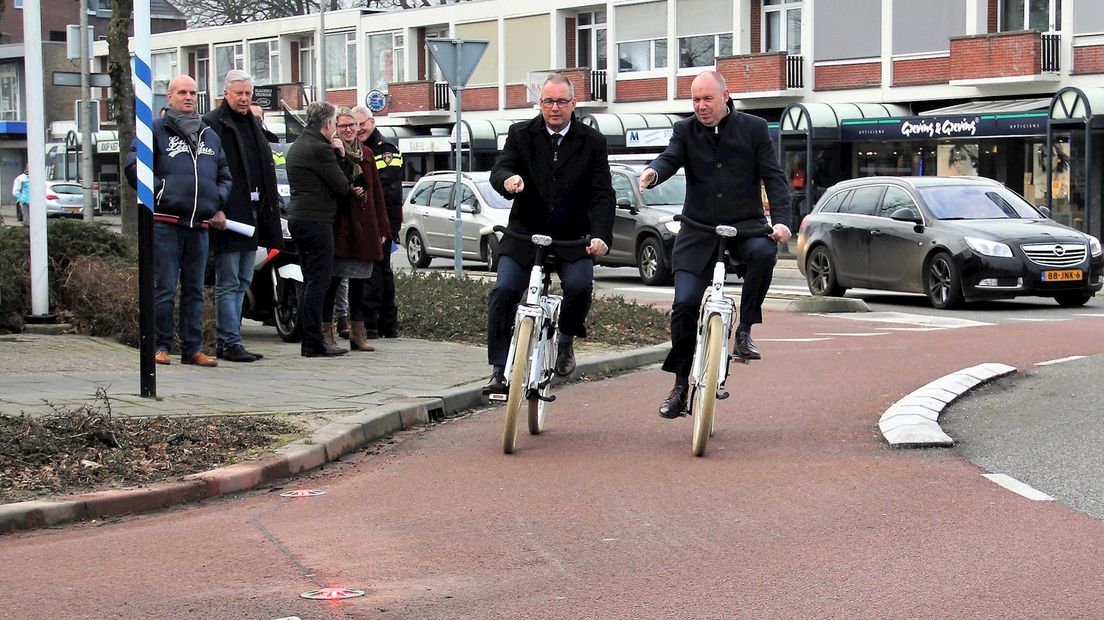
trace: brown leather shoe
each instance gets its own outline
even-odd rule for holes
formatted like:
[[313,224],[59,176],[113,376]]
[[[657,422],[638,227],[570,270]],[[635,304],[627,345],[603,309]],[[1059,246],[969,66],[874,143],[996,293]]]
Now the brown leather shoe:
[[155,363],[162,365],[171,365],[171,360],[168,352],[163,350],[158,350],[155,355]]
[[199,351],[189,357],[182,357],[182,364],[192,365],[196,365],[204,367],[218,367],[218,361],[208,356],[201,351]]
[[376,350],[373,346],[369,344],[366,338],[366,333],[364,321],[352,321],[349,339],[350,343],[350,349],[356,351],[365,351],[370,352]]

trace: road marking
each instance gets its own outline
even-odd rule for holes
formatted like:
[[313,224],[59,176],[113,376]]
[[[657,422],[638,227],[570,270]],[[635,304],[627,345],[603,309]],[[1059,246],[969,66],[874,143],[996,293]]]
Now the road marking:
[[1065,321],[1070,319],[1064,318],[1041,318],[1019,317],[1012,317],[1008,320],[1014,321],[1029,322],[1052,322]]
[[879,336],[888,335],[888,332],[873,332],[841,333],[831,333],[817,332],[818,336],[848,337],[860,337]]
[[645,293],[651,293],[656,294],[661,293],[670,294],[673,298],[674,289],[673,287],[651,286],[643,286],[639,287],[617,287],[612,290]]
[[944,328],[938,327],[879,327],[878,329],[889,331],[912,332],[925,332],[940,331]]
[[983,474],[984,477],[997,484],[1028,499],[1036,501],[1053,501],[1054,498],[1024,483],[1004,474]]
[[950,317],[934,316],[897,312],[866,312],[864,313],[822,313],[815,316],[872,322],[891,323],[947,329],[953,329],[969,327],[990,326],[995,324]]
[[823,337],[806,337],[804,338],[757,338],[761,342],[813,342],[830,340],[833,338]]
[[1078,313],[1074,316],[1086,317],[1097,318],[1104,318],[1104,313]]
[[1056,364],[1080,359],[1082,359],[1086,356],[1080,355],[1077,355],[1041,362],[1034,364],[1036,366],[1044,366]]

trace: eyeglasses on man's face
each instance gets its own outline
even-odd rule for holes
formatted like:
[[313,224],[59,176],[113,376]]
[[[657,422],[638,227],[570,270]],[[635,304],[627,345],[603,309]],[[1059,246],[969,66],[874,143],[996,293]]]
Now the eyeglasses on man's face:
[[338,123],[337,128],[341,130],[347,130],[352,129],[357,127],[359,126],[355,123],[349,124],[345,123],[347,124],[339,124]]
[[547,108],[560,107],[565,107],[573,101],[569,99],[556,99],[546,98],[540,100],[541,105]]

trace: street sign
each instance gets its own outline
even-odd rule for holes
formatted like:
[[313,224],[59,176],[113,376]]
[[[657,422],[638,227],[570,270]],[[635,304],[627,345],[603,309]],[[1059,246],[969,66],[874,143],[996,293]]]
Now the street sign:
[[367,94],[365,100],[366,106],[375,113],[381,112],[386,107],[387,99],[385,94],[379,90],[374,89]]
[[453,39],[426,38],[426,42],[431,54],[449,85],[454,88],[465,87],[489,44],[488,41]]
[[[81,76],[80,72],[52,71],[52,86],[60,86],[81,87]],[[111,88],[111,83],[110,74],[102,73],[90,73],[90,86],[98,88]]]

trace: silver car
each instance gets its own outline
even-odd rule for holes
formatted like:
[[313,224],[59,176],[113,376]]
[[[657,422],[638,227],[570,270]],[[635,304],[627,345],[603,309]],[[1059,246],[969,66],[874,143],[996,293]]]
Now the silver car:
[[[403,223],[399,234],[410,264],[417,268],[426,268],[434,257],[455,258],[456,210],[450,202],[456,177],[455,171],[439,171],[425,175],[416,182],[403,205]],[[507,225],[512,202],[496,192],[489,182],[489,172],[462,173],[460,193],[462,232],[462,258],[487,263],[490,271],[496,270],[498,237],[489,230],[495,225]]]
[[84,198],[82,186],[77,183],[65,181],[50,181],[46,183],[45,200],[45,209],[47,217],[59,217],[82,218],[84,210]]

